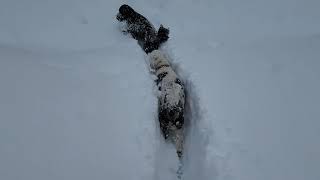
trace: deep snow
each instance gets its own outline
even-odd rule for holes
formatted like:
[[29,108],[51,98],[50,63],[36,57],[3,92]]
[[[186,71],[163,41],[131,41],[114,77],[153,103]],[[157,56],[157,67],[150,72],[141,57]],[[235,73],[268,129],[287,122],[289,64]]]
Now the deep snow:
[[[1,0],[0,8],[0,179],[8,180],[29,179],[149,179],[175,179],[178,163],[173,146],[165,143],[161,137],[156,119],[156,100],[153,80],[145,62],[146,56],[133,39],[120,33],[115,16],[122,2],[114,0],[65,0],[43,1]],[[319,113],[320,101],[319,71],[320,65],[320,23],[319,2],[315,0],[250,0],[236,1],[184,0],[162,1],[161,0],[126,1],[158,27],[162,23],[170,28],[170,40],[162,49],[170,57],[175,68],[185,81],[188,91],[188,126],[183,178],[187,180],[199,179],[250,180],[302,180],[318,180],[320,176],[318,169],[320,165],[320,117]]]

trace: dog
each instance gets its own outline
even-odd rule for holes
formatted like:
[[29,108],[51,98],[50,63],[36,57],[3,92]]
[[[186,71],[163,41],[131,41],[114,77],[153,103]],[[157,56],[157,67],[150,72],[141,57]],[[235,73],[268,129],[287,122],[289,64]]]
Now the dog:
[[162,43],[166,42],[169,38],[169,29],[165,28],[164,28],[161,24],[159,29],[157,32],[154,27],[145,17],[138,13],[132,8],[128,5],[124,4],[119,9],[119,13],[117,14],[116,19],[121,22],[125,21],[126,25],[125,30],[122,32],[129,33],[130,33],[132,37],[138,41],[138,43],[147,54],[153,51],[158,49]]
[[153,50],[149,55],[150,67],[152,72],[157,76],[156,83],[159,91],[158,98],[158,115],[160,126],[160,128],[165,139],[168,139],[168,137],[172,137],[175,143],[178,156],[181,157],[183,149],[183,130],[184,120],[185,98],[185,92],[184,85],[179,78],[170,65],[170,63],[162,52],[158,50]]

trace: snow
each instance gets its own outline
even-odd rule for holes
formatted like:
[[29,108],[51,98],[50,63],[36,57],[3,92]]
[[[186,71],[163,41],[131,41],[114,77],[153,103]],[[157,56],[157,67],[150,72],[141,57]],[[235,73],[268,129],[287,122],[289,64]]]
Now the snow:
[[170,28],[170,39],[161,50],[167,53],[179,75],[183,77],[187,88],[187,129],[182,179],[261,180],[301,180],[318,180],[320,176],[318,169],[320,165],[320,129],[319,114],[320,100],[319,91],[320,45],[319,2],[314,0],[245,0],[241,1],[179,0],[168,1],[150,0],[129,1],[74,0],[37,1],[1,0],[0,8],[0,179],[8,180],[29,179],[149,179],[177,179],[178,162],[173,145],[165,143],[161,136],[156,118],[157,103],[154,83],[145,61],[147,57],[133,39],[121,33],[115,16],[121,4],[127,3],[150,20],[158,28],[161,23]]

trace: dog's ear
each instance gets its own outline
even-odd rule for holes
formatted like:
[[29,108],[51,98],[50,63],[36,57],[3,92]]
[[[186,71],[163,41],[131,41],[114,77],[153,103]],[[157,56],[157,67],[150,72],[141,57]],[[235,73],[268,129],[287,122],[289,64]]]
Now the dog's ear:
[[123,4],[119,9],[119,13],[125,18],[127,18],[131,16],[135,11],[128,5],[127,4]]

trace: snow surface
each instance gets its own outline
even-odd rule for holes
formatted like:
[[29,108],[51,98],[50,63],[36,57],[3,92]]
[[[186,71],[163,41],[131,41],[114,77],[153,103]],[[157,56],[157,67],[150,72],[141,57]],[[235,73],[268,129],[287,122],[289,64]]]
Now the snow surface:
[[42,1],[36,0],[0,0],[0,180],[47,180],[66,179],[70,180],[105,179],[157,180],[177,179],[178,162],[173,145],[163,143],[156,118],[156,99],[153,80],[145,62],[146,56],[134,40],[120,32],[115,17],[120,4],[129,3],[158,27],[162,23],[170,28],[171,40],[162,48],[170,57],[177,71],[184,79],[187,89],[188,126],[182,179],[188,180],[200,179],[205,180],[320,180],[320,116],[319,112],[320,102],[320,61],[320,2],[315,0],[197,0],[140,0],[136,1],[68,0]]

